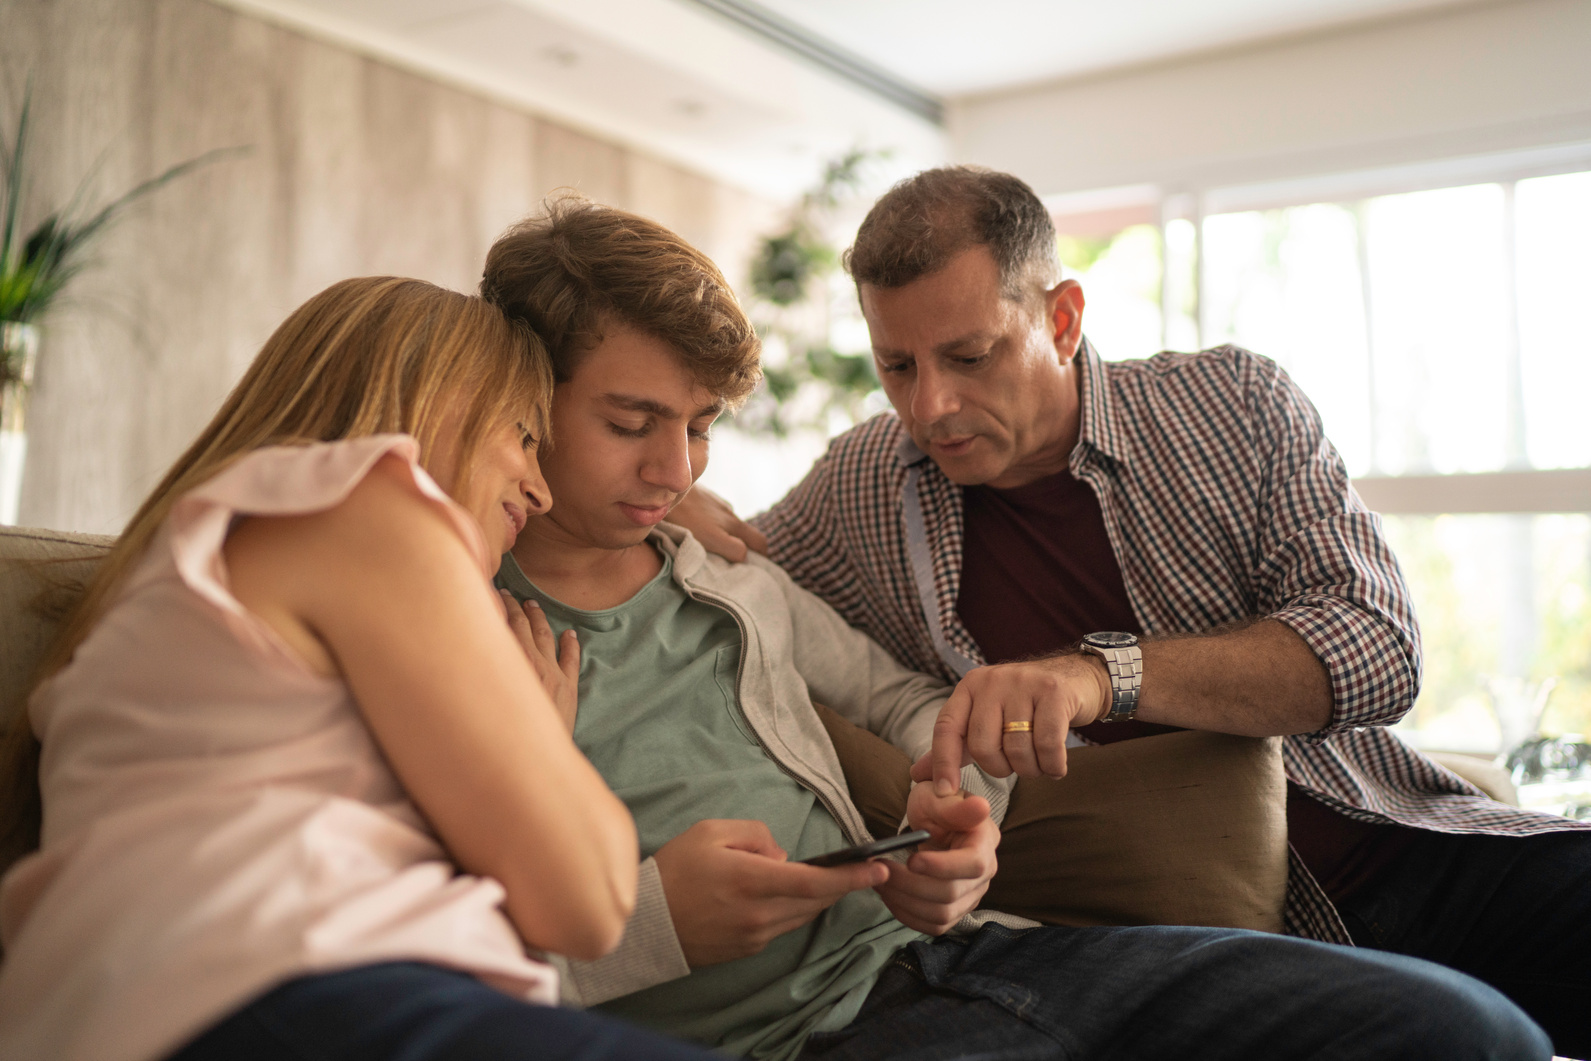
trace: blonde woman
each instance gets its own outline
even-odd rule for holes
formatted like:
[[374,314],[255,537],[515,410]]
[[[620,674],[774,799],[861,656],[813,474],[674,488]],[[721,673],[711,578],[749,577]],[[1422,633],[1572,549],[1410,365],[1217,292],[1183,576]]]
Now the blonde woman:
[[372,277],[338,283],[297,310],[273,335],[222,409],[135,515],[55,647],[27,711],[31,727],[11,739],[13,767],[41,745],[42,844],[0,883],[0,1057],[130,1061],[281,1058],[696,1057],[697,1052],[589,1015],[556,1009],[556,975],[525,947],[591,958],[615,946],[636,898],[636,834],[626,811],[570,741],[578,647],[557,645],[541,617],[506,611],[488,581],[527,517],[551,504],[534,455],[551,383],[541,346],[483,301],[411,280]]

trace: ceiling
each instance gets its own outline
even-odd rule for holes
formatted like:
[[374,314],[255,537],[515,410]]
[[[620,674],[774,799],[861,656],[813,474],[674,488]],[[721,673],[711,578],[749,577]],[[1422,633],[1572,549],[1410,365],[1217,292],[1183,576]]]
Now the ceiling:
[[1123,66],[1140,65],[1187,54],[1455,4],[1456,0],[1179,0],[976,0],[757,0],[763,6],[941,98],[986,93],[1032,83],[1073,78]]
[[857,145],[890,150],[885,179],[946,160],[947,144],[937,112],[955,98],[1171,59],[1180,55],[1465,2],[1458,0],[1123,0],[1108,4],[1074,0],[627,0],[219,0],[228,4],[652,152],[773,199],[789,198],[811,184],[823,161]]

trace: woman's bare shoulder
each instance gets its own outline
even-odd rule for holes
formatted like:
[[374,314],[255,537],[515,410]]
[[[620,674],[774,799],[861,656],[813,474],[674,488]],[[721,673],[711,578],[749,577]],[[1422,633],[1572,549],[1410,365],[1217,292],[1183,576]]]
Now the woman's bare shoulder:
[[328,608],[358,607],[363,601],[373,601],[379,581],[407,582],[415,578],[442,574],[456,567],[474,573],[467,548],[438,506],[420,491],[407,460],[390,453],[379,460],[337,505],[312,513],[286,516],[245,516],[233,527],[223,548],[231,591],[241,604],[266,622],[320,674],[337,673],[333,656],[316,631],[316,617]]

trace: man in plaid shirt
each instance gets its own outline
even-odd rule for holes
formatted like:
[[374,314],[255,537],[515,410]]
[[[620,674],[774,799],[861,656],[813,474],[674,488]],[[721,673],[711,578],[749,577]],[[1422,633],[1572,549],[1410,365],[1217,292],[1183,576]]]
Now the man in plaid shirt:
[[[1560,1053],[1591,1054],[1591,833],[1584,824],[1501,805],[1407,747],[1385,729],[1410,709],[1420,686],[1420,638],[1400,570],[1306,397],[1273,362],[1234,347],[1108,365],[1082,337],[1083,294],[1075,281],[1059,281],[1052,224],[1032,190],[1010,176],[959,167],[925,172],[895,187],[868,214],[848,255],[884,388],[895,410],[841,435],[798,487],[750,527],[703,500],[676,516],[727,555],[759,547],[904,663],[960,684],[914,777],[949,786],[966,760],[1000,776],[1061,776],[1068,742],[1120,740],[1176,727],[1285,738],[1291,866],[1285,924],[1292,934],[1410,954],[1446,964],[1497,986],[1543,1025]],[[1074,647],[1096,631],[1138,636],[1105,638],[1098,652]]]

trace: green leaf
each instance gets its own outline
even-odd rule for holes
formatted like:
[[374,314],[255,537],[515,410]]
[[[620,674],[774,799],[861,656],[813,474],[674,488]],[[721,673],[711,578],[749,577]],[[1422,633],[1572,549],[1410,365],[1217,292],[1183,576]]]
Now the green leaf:
[[815,236],[804,224],[797,224],[787,231],[765,238],[751,266],[751,277],[753,289],[759,297],[780,306],[790,306],[803,301],[807,295],[807,286],[813,278],[828,273],[837,263],[837,257],[832,249]]
[[18,238],[31,120],[31,79],[24,97],[14,137],[9,144],[0,143],[0,165],[5,175],[3,224],[0,228],[0,320],[28,321],[46,312],[61,290],[91,262],[87,254],[94,241],[129,205],[189,173],[222,160],[247,153],[246,146],[216,149],[172,166],[161,173],[138,184],[84,218],[79,213],[87,197],[88,177],[82,181],[67,206],[52,212],[19,242]]
[[[796,203],[785,228],[762,239],[751,265],[751,284],[756,304],[777,312],[765,313],[758,329],[773,350],[781,348],[789,353],[779,364],[764,365],[765,384],[739,413],[735,424],[743,430],[783,435],[796,428],[828,428],[837,412],[855,419],[865,410],[864,400],[879,389],[870,354],[837,352],[828,342],[830,310],[826,280],[839,266],[839,253],[824,234],[832,222],[832,212],[855,194],[862,181],[866,166],[881,154],[856,148],[828,162],[818,183]],[[787,403],[799,394],[802,399],[799,419]]]
[[31,109],[31,77],[25,90],[15,138],[10,146],[0,145],[4,153],[5,188],[4,221],[0,233],[0,273],[8,272],[15,253],[14,243],[24,188],[24,161]]

